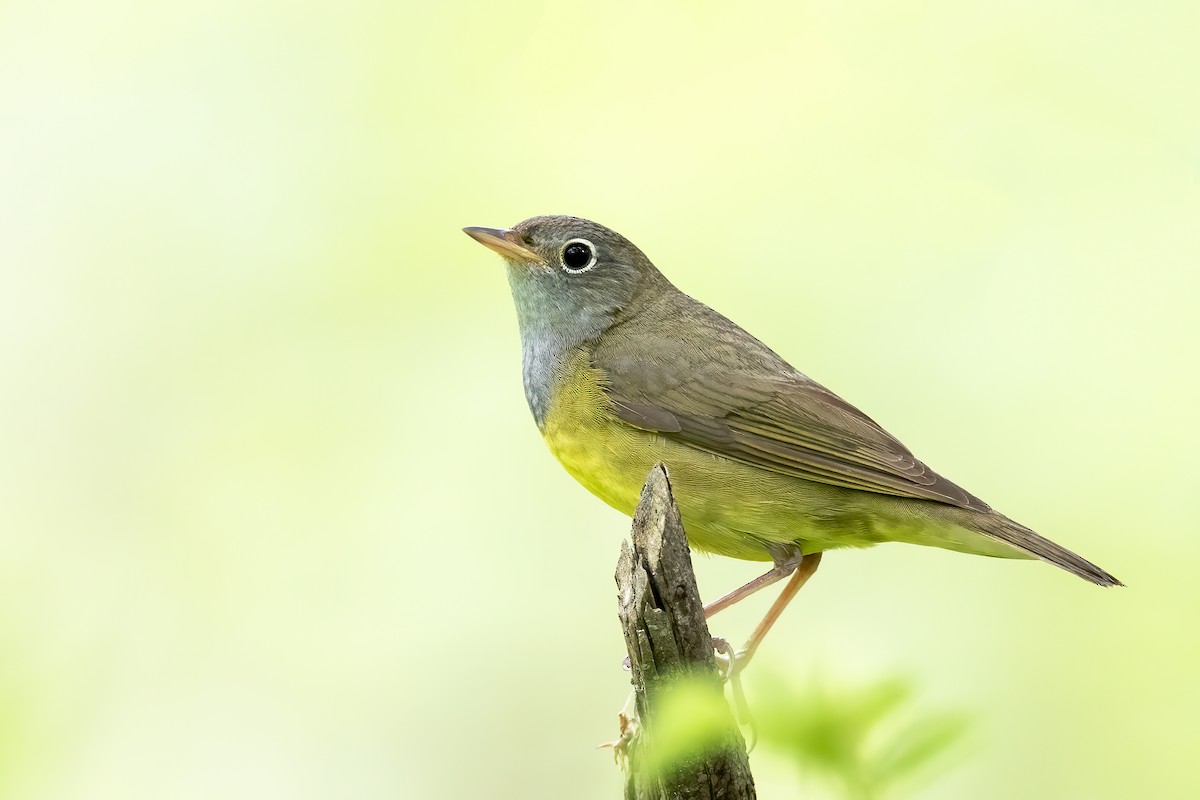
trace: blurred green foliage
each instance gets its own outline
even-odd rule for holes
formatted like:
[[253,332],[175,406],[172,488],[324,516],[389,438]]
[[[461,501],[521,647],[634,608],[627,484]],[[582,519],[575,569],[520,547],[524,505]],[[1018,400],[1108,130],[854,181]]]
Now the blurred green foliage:
[[[910,796],[963,759],[968,752],[963,739],[971,726],[965,712],[927,710],[918,705],[914,682],[896,676],[854,684],[817,677],[799,679],[768,671],[756,679],[753,703],[743,708],[743,722],[748,739],[792,762],[797,778],[810,785],[823,781],[830,795],[848,800],[879,800]],[[730,740],[733,711],[709,676],[683,676],[658,687],[650,719],[639,722],[629,765],[650,775],[668,774],[675,769],[698,770],[697,760],[720,748],[743,745]]]
[[664,771],[701,754],[722,743],[730,721],[729,711],[720,695],[713,692],[710,680],[680,679],[661,689],[653,722],[655,743],[645,751],[649,757],[641,763],[650,771]]
[[777,673],[766,676],[756,690],[762,746],[776,750],[793,760],[800,776],[822,776],[839,789],[839,795],[852,800],[878,800],[893,796],[948,766],[968,728],[968,717],[961,712],[931,711],[911,708],[916,694],[912,681],[889,678],[857,685],[832,685],[824,679],[805,680],[785,679]]
[[724,697],[711,675],[694,675],[683,673],[657,684],[648,720],[635,717],[636,734],[626,768],[638,770],[649,776],[669,775],[673,771],[695,769],[696,762],[715,750],[734,745],[732,733],[734,729],[733,718]]
[[638,752],[630,763],[650,774],[665,774],[677,769],[686,769],[698,759],[716,749],[732,746],[733,717],[720,689],[711,676],[682,674],[656,686],[651,718],[640,726],[637,742]]

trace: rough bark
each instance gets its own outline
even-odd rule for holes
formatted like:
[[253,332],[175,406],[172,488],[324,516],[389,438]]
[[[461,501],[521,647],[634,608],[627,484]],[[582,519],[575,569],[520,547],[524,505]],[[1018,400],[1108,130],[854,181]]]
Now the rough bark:
[[[622,718],[622,738],[617,747],[626,760],[626,800],[743,800],[756,797],[744,741],[725,700],[722,680],[716,665],[712,640],[704,617],[684,530],[664,465],[659,464],[649,473],[632,525],[632,542],[623,543],[616,573],[620,611],[634,688],[635,712]],[[708,716],[709,731],[704,746],[688,750],[665,766],[656,747],[670,746],[659,733],[668,723],[656,717],[663,698],[684,678],[701,699],[711,699],[718,717]]]

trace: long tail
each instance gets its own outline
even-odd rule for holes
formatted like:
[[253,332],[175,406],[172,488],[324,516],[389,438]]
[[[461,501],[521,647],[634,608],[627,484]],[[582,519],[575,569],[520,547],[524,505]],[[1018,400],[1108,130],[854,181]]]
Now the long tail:
[[1048,562],[1084,579],[1101,586],[1124,586],[1122,582],[1104,570],[1076,554],[998,513],[975,517],[972,526],[1037,558]]

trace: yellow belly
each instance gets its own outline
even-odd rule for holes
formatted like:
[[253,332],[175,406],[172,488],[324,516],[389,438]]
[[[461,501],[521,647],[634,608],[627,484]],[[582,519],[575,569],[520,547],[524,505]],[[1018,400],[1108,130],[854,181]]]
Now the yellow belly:
[[548,446],[567,471],[587,489],[614,508],[632,516],[646,475],[656,463],[666,463],[690,542],[695,548],[741,559],[768,561],[781,544],[799,544],[805,552],[848,546],[867,546],[881,540],[868,520],[859,516],[844,490],[772,473],[704,452],[627,424],[615,416],[601,386],[602,376],[590,366],[585,352],[579,350],[563,370],[541,430]]

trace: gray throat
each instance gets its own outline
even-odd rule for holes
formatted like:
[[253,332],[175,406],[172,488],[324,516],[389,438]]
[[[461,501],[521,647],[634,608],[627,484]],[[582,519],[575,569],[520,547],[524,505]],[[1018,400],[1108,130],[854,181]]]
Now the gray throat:
[[547,276],[532,276],[524,269],[509,268],[509,279],[517,311],[522,343],[524,392],[530,409],[539,428],[544,427],[554,391],[561,377],[564,362],[573,350],[599,337],[612,323],[615,310],[608,307],[583,311],[568,306],[561,292],[556,290],[555,281]]

